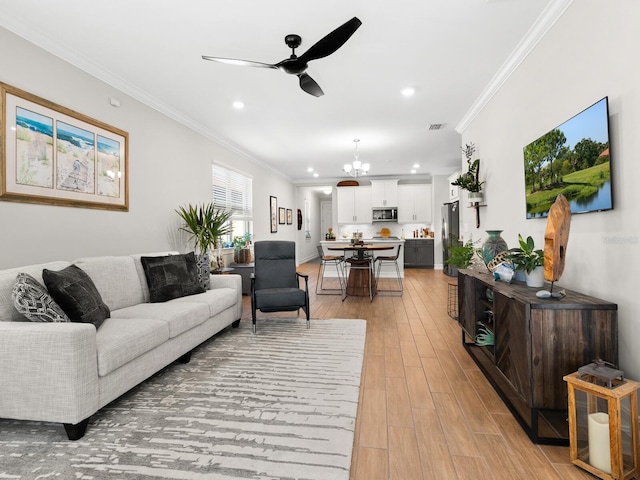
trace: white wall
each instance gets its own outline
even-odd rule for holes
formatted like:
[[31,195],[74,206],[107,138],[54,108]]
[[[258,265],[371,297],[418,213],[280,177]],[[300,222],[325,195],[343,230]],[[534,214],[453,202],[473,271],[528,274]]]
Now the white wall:
[[[472,209],[462,208],[461,230],[466,223],[474,239],[486,238],[485,229],[501,229],[509,246],[516,246],[518,233],[532,235],[539,247],[543,247],[546,219],[526,219],[524,186],[523,146],[605,96],[609,97],[611,142],[612,182],[614,197],[614,211],[573,215],[564,274],[559,283],[567,288],[618,303],[620,366],[629,378],[640,380],[640,361],[637,353],[640,348],[640,296],[635,282],[640,264],[640,219],[637,204],[640,140],[640,65],[637,58],[640,41],[640,3],[635,0],[575,0],[548,33],[463,133],[462,143],[475,142],[481,163],[480,179],[486,181],[486,207],[481,210],[481,229],[475,229]],[[466,192],[462,192],[461,201],[466,200]]]
[[[276,234],[269,234],[269,195],[276,195],[281,205],[294,208],[295,188],[282,176],[198,134],[117,90],[5,30],[0,28],[0,81],[6,83],[129,132],[130,212],[116,212],[79,208],[62,207],[0,201],[0,269],[58,259],[72,260],[82,256],[156,251],[174,249],[186,251],[189,247],[176,238],[178,222],[175,207],[187,203],[211,201],[211,164],[214,160],[254,175],[255,238],[260,239],[274,238],[294,240],[294,229],[287,225]],[[109,97],[117,97],[121,103],[120,109],[109,106]]]
[[[294,220],[294,228],[296,228],[296,244],[297,248],[296,257],[298,263],[303,263],[313,259],[318,256],[317,250],[320,240],[324,233],[321,229],[321,193],[317,191],[316,187],[297,186],[297,204],[303,214],[303,222],[302,229],[298,231]],[[305,202],[309,201],[310,214],[308,219],[310,228],[310,237],[306,236]]]

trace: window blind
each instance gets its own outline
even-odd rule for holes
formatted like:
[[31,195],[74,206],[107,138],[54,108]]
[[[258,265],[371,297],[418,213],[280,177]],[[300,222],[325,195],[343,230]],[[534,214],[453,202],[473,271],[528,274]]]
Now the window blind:
[[212,167],[212,187],[213,201],[216,207],[224,208],[231,211],[233,220],[244,221],[252,221],[253,212],[252,203],[252,178],[233,170],[214,164]]

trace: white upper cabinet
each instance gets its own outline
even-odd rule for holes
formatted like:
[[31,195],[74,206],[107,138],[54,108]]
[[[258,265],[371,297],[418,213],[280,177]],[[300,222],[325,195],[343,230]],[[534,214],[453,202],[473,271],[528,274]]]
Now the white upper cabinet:
[[356,187],[337,187],[337,215],[339,224],[364,224],[372,222],[372,218],[371,187],[367,186],[360,186]]
[[432,211],[431,184],[411,184],[409,185],[398,185],[398,223],[431,223],[433,218]]
[[372,206],[373,208],[384,207],[398,207],[398,179],[394,180],[371,180],[371,188]]

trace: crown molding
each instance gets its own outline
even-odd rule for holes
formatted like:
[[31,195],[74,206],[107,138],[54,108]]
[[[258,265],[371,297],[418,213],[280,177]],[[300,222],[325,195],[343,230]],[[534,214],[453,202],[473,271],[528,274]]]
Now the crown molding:
[[573,2],[573,0],[551,0],[529,30],[497,72],[455,128],[458,133],[462,134],[471,123],[530,53],[537,45],[566,10]]

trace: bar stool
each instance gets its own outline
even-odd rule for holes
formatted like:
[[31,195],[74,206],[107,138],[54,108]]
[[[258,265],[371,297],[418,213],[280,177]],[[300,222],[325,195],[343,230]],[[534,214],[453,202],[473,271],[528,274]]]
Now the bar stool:
[[[352,257],[345,259],[345,263],[348,273],[346,273],[348,279],[349,279],[345,289],[345,298],[347,294],[356,295],[355,291],[361,289],[368,289],[368,293],[371,301],[373,300],[374,286],[373,284],[374,280],[374,257],[366,251],[362,257],[358,256],[355,252]],[[355,274],[351,273],[355,270]]]
[[377,289],[378,293],[382,292],[391,293],[399,293],[401,296],[403,292],[403,285],[402,278],[400,274],[400,270],[398,264],[398,260],[402,246],[401,242],[397,248],[395,255],[389,256],[379,256],[374,259],[377,264],[377,269],[375,278],[377,287],[379,285],[380,275],[383,264],[391,264],[395,266],[397,278],[398,289]]
[[[345,283],[346,283],[343,264],[344,260],[344,256],[332,255],[325,255],[322,246],[318,244],[317,249],[321,263],[321,265],[318,271],[318,276],[316,286],[316,294],[319,295],[342,294],[344,301],[345,289]],[[323,288],[324,276],[326,265],[334,265],[337,271],[340,288],[339,289],[333,288]]]

